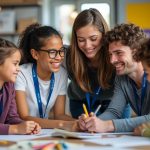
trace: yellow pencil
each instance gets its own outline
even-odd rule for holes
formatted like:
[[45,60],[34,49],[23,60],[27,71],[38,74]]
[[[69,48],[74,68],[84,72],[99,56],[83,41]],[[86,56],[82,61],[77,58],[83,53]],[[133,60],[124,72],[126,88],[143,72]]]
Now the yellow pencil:
[[[83,104],[83,107],[86,117],[89,117],[89,115],[85,104]],[[90,133],[95,133],[93,132],[92,132]]]
[[86,117],[89,117],[89,115],[85,104],[83,104],[83,109],[86,115]]
[[59,142],[57,145],[56,143],[56,149],[58,150],[62,150],[62,146]]

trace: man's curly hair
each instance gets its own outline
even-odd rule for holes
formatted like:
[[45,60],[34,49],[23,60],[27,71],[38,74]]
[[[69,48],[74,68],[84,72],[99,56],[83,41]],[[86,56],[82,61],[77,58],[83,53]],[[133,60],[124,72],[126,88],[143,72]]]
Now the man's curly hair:
[[141,46],[141,42],[146,38],[146,34],[144,32],[140,27],[135,25],[136,24],[126,24],[124,23],[116,26],[111,30],[107,32],[105,37],[104,40],[105,46],[108,47],[110,43],[115,42],[116,42],[120,41],[123,45],[128,46],[132,49],[136,49],[137,50]]
[[139,61],[143,61],[144,62],[150,67],[150,38],[149,38],[145,40],[144,40],[143,44],[141,46],[135,54],[135,59]]

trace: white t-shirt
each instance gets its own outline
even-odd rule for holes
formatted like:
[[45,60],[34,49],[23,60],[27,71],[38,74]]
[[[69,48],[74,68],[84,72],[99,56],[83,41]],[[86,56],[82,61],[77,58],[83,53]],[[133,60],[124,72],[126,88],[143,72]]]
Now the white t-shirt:
[[[35,91],[33,79],[32,74],[32,68],[33,64],[29,63],[28,64],[24,64],[20,66],[20,71],[17,77],[15,85],[15,89],[18,90],[26,92],[26,98],[29,109],[29,113],[31,116],[40,117],[39,112],[39,110],[36,96]],[[46,108],[45,118],[47,118],[49,113],[51,109],[54,105],[57,97],[59,95],[66,95],[67,89],[67,83],[68,77],[67,79],[67,74],[64,68],[60,67],[60,69],[58,72],[54,73],[55,81],[54,86],[49,102],[47,109]],[[46,104],[47,104],[47,100],[49,93],[50,81],[44,81],[42,80],[38,77],[40,91],[42,103],[43,113],[45,112]]]

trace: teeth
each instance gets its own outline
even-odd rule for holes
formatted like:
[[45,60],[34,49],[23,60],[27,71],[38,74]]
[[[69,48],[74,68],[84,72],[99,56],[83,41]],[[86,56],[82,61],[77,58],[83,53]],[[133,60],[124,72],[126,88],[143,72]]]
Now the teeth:
[[114,63],[115,67],[120,67],[124,65],[121,63]]
[[90,53],[94,51],[92,50],[89,50],[85,52]]
[[118,68],[122,67],[122,65],[116,65],[116,68]]
[[123,66],[124,65],[120,63],[116,63],[118,64],[115,64],[115,66],[117,70],[122,68]]
[[60,66],[60,63],[52,63],[53,66],[58,67]]

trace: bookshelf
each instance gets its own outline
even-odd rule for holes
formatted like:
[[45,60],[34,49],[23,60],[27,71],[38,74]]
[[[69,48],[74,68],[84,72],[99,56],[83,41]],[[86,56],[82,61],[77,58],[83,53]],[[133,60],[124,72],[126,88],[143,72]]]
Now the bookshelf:
[[[43,1],[41,0],[0,0],[0,14],[3,13],[8,12],[12,13],[11,12],[15,13],[15,17],[10,20],[14,22],[14,26],[12,30],[10,32],[9,29],[13,27],[11,26],[9,28],[9,24],[12,25],[9,23],[7,23],[5,17],[5,13],[2,17],[2,15],[0,15],[0,26],[3,27],[4,25],[4,28],[7,24],[8,31],[6,28],[4,32],[2,30],[0,33],[0,37],[4,38],[13,42],[16,44],[17,44],[19,35],[24,29],[24,28],[30,24],[37,22],[41,23],[42,18],[41,13],[42,15],[42,7]],[[9,22],[9,20],[7,21]],[[6,22],[6,25],[5,24]]]

